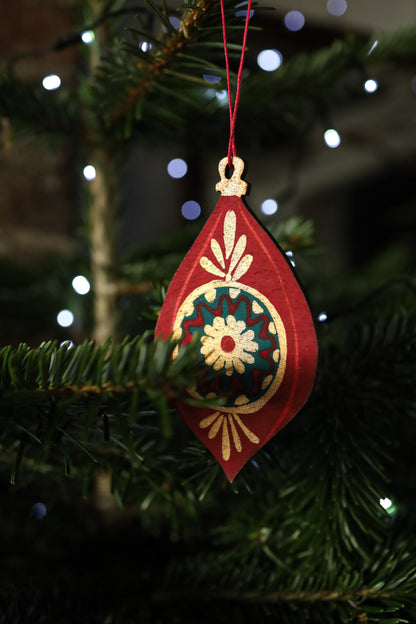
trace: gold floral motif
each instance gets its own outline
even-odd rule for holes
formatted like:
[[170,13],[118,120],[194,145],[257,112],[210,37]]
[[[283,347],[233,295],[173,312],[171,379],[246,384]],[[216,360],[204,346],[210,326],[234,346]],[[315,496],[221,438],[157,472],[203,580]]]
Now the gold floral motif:
[[[273,361],[279,364],[277,371],[271,383],[266,389],[264,394],[256,400],[244,405],[232,407],[227,407],[217,406],[219,411],[237,414],[248,414],[255,413],[265,405],[275,393],[278,389],[283,379],[285,373],[287,356],[287,350],[286,333],[282,320],[271,302],[262,294],[253,288],[239,282],[233,282],[229,284],[231,290],[246,292],[255,296],[270,314],[273,320],[268,327],[270,333],[278,335],[279,341],[279,348],[274,351],[272,355]],[[182,332],[182,323],[189,314],[189,310],[194,308],[194,301],[200,296],[224,286],[224,280],[213,280],[213,281],[203,284],[190,293],[178,310],[173,329],[175,335],[181,336]],[[199,393],[197,387],[187,388],[191,396],[197,399],[205,398]],[[176,348],[172,357],[177,357],[178,349]]]
[[255,360],[252,354],[258,350],[258,344],[253,341],[255,331],[246,329],[246,323],[229,314],[225,320],[221,317],[214,317],[212,325],[204,325],[204,334],[201,338],[202,346],[200,350],[205,359],[205,363],[209,366],[213,366],[214,370],[218,371],[225,367],[227,377],[230,376],[235,372],[242,374],[246,371],[243,363],[252,364]]
[[[257,412],[267,403],[276,392],[281,384],[285,373],[287,356],[286,332],[282,320],[271,302],[263,295],[253,288],[240,282],[240,278],[246,274],[253,261],[253,255],[246,253],[247,239],[245,233],[236,238],[237,224],[236,214],[232,209],[225,213],[223,228],[223,239],[220,244],[214,237],[210,240],[211,257],[201,256],[200,265],[204,270],[217,278],[194,289],[185,299],[179,309],[174,324],[174,338],[178,340],[182,334],[182,322],[193,313],[195,300],[203,294],[208,303],[215,301],[217,288],[229,287],[229,296],[234,299],[242,292],[253,296],[252,310],[254,314],[261,314],[266,309],[272,320],[268,325],[268,332],[278,336],[279,348],[275,349],[272,355],[273,361],[279,365],[275,374],[266,376],[262,383],[264,394],[251,402],[245,394],[241,394],[234,400],[234,406],[216,406],[214,412],[199,421],[199,429],[206,430],[210,441],[220,435],[223,461],[229,461],[232,451],[242,452],[244,439],[253,444],[260,444],[260,439],[241,419]],[[247,365],[255,363],[254,353],[259,350],[254,331],[247,327],[246,323],[230,314],[225,318],[218,316],[212,319],[212,324],[206,324],[203,329],[200,352],[207,366],[212,366],[215,371],[225,370],[225,375],[244,374]],[[236,195],[232,179],[223,179],[226,163],[223,163],[222,181],[216,188],[224,194]],[[195,385],[187,389],[193,398],[204,399]],[[215,399],[215,392],[207,393],[206,398]],[[178,346],[172,356],[177,357]]]

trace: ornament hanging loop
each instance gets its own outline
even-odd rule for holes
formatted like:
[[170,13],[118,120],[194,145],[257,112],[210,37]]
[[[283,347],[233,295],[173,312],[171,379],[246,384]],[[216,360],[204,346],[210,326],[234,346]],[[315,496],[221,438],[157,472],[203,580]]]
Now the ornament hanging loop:
[[223,158],[219,163],[218,168],[221,180],[216,185],[216,190],[220,192],[222,196],[235,196],[240,197],[246,194],[248,184],[241,178],[244,170],[245,164],[243,160],[236,156],[232,156],[231,162],[234,169],[231,177],[227,178],[225,171],[229,161],[228,157]]

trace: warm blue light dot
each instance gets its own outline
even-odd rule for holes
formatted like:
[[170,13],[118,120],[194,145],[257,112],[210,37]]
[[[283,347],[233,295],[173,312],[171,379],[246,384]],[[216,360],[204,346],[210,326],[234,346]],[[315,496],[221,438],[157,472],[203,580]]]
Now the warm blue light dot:
[[368,93],[374,93],[378,88],[378,83],[376,80],[372,79],[369,79],[365,81],[364,86],[364,90]]
[[68,349],[74,347],[74,343],[70,340],[67,339],[67,340],[61,342],[59,346],[62,347],[66,347]]
[[[235,16],[243,18],[243,20],[245,20],[247,15],[247,8],[248,2],[244,1],[238,4],[234,7],[238,10],[235,11]],[[249,20],[251,19],[254,13],[254,9],[251,9],[249,15]]]
[[325,312],[321,312],[318,316],[318,321],[321,322],[325,322],[328,318],[327,313]]
[[172,16],[170,18],[169,16],[169,21],[173,27],[177,30],[181,27],[181,22],[178,17]]
[[227,94],[227,90],[222,90],[217,92],[216,93],[216,98],[221,101],[223,101],[227,98],[228,92]]
[[324,135],[324,139],[327,146],[331,148],[335,148],[339,146],[341,142],[341,138],[338,132],[334,129],[329,129],[325,131]]
[[74,316],[72,312],[71,311],[67,309],[62,309],[57,315],[57,320],[58,324],[62,327],[69,327],[74,321]]
[[88,279],[84,276],[82,275],[78,275],[72,279],[72,286],[76,293],[82,295],[83,295],[87,294],[90,290],[90,283]]
[[305,23],[305,17],[300,11],[294,10],[287,13],[284,18],[284,23],[287,29],[294,32],[298,31],[302,29]]
[[86,180],[91,181],[95,179],[96,175],[96,171],[95,167],[91,165],[86,165],[83,170],[83,174]]
[[45,76],[42,81],[42,83],[43,87],[47,90],[54,90],[58,89],[61,85],[61,80],[59,76],[55,74],[50,74],[52,75]]
[[89,31],[85,31],[81,34],[81,38],[84,44],[85,43],[87,45],[91,44],[94,41],[95,37],[94,32],[90,30]]
[[211,73],[204,73],[203,75],[203,79],[207,82],[211,84],[217,84],[221,81],[222,77]]
[[176,158],[171,160],[168,164],[167,169],[169,176],[170,176],[176,179],[180,179],[186,175],[188,169],[187,164],[182,158]]
[[190,200],[185,202],[182,206],[181,211],[185,219],[190,220],[195,220],[200,216],[201,212],[201,207],[196,201]]
[[44,518],[47,514],[47,509],[44,503],[40,502],[38,502],[33,504],[30,512],[33,517],[37,520],[40,520]]
[[346,0],[328,0],[327,5],[327,12],[331,15],[338,17],[343,15],[346,11],[348,7]]
[[370,48],[368,52],[368,55],[370,55],[374,50],[377,46],[378,44],[378,39],[377,41],[376,39]]
[[257,63],[262,70],[270,72],[276,70],[281,64],[283,60],[282,54],[278,50],[272,49],[268,49],[261,51],[257,58]]
[[262,202],[261,207],[261,211],[266,215],[271,215],[275,213],[278,209],[278,202],[273,199],[267,199]]

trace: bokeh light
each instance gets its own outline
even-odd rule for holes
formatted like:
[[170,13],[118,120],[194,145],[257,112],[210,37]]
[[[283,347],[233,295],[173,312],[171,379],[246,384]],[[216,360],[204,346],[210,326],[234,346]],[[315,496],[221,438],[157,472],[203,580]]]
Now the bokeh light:
[[186,175],[188,169],[187,164],[183,159],[179,158],[174,158],[168,163],[167,168],[168,173],[172,178],[179,179]]
[[378,83],[376,80],[372,79],[369,79],[365,81],[364,86],[364,90],[368,93],[374,93],[378,88]]
[[325,131],[324,136],[324,140],[328,147],[333,148],[335,148],[339,146],[341,142],[341,138],[338,132],[334,129],[329,129]]
[[330,15],[338,17],[342,16],[346,11],[348,7],[346,0],[328,0],[327,5],[327,11]]
[[45,89],[50,91],[58,89],[61,85],[61,79],[58,75],[54,74],[52,74],[44,77],[42,81],[42,85]]
[[91,165],[86,165],[83,170],[83,174],[86,180],[91,181],[95,179],[96,175],[96,171],[95,167]]
[[86,31],[84,31],[81,35],[82,42],[88,45],[92,43],[94,41],[95,37],[94,32],[90,30]]
[[184,218],[188,220],[195,220],[200,216],[201,212],[201,208],[198,202],[191,200],[187,200],[182,206],[181,211]]
[[282,54],[278,50],[272,49],[267,49],[260,52],[257,58],[257,63],[262,70],[270,72],[275,71],[281,64],[283,60]]
[[74,321],[74,316],[73,314],[70,310],[66,309],[62,309],[57,315],[57,320],[58,324],[62,327],[67,327],[71,326]]
[[78,275],[73,278],[72,282],[72,286],[76,293],[82,295],[83,295],[87,294],[90,290],[90,283],[88,279],[84,276],[82,275]]
[[289,12],[285,15],[284,20],[285,27],[289,30],[294,32],[298,31],[302,29],[305,23],[305,17],[300,11],[294,10]]
[[261,207],[261,211],[266,215],[271,215],[276,213],[278,209],[278,203],[276,200],[272,199],[267,199],[262,202]]

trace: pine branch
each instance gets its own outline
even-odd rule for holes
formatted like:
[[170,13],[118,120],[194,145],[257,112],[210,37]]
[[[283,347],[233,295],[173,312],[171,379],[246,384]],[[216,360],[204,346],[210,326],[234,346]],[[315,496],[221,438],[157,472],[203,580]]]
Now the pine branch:
[[137,86],[130,87],[123,95],[115,107],[111,115],[112,122],[124,116],[135,107],[136,103],[148,94],[154,87],[155,82],[159,80],[162,75],[168,71],[176,57],[194,36],[201,22],[215,4],[215,0],[199,0],[195,8],[182,21],[181,28],[170,39],[167,45],[163,47],[152,62],[148,63],[139,63],[138,68],[143,71],[143,78]]

